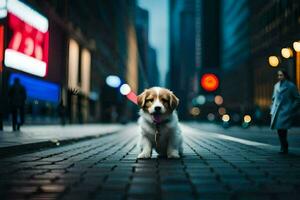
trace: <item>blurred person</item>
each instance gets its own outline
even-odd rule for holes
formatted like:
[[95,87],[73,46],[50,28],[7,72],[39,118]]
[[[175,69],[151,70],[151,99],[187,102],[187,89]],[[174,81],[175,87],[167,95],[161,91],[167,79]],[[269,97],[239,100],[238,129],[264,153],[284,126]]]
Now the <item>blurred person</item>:
[[118,119],[118,115],[116,106],[112,105],[114,106],[111,106],[110,111],[110,121],[114,123],[116,123]]
[[58,107],[58,112],[60,119],[61,125],[64,126],[65,126],[66,122],[66,106],[64,104],[63,100],[61,99],[59,104]]
[[261,126],[263,122],[262,123],[263,118],[263,114],[261,108],[257,105],[255,105],[254,115],[256,122],[257,126],[261,127],[259,126]]
[[4,121],[5,108],[5,104],[3,96],[4,96],[2,92],[0,90],[0,96],[1,94],[0,101],[0,131],[3,131],[3,127],[4,125],[3,121]]
[[288,144],[287,137],[288,129],[292,127],[293,118],[295,114],[295,110],[299,105],[300,101],[300,97],[297,88],[294,83],[291,82],[288,74],[283,68],[277,71],[278,81],[274,86],[272,98],[271,113],[270,111],[271,117],[271,123],[270,125],[271,129],[276,129],[277,131],[281,146],[279,154],[288,154]]
[[10,107],[12,114],[12,125],[13,131],[20,130],[20,126],[24,124],[24,115],[25,103],[27,96],[25,87],[20,83],[20,79],[15,77],[13,85],[9,88],[8,95],[10,106]]
[[3,104],[2,99],[4,98],[0,98],[0,131],[4,130],[3,129]]

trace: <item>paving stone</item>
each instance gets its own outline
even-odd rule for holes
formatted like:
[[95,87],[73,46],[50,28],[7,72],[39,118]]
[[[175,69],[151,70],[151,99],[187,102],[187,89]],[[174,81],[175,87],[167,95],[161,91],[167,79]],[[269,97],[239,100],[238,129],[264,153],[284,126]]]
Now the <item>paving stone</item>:
[[148,183],[153,184],[157,183],[157,178],[155,177],[138,177],[134,176],[132,179],[132,183],[135,184],[143,184]]
[[29,179],[31,180],[26,179],[28,180],[8,180],[7,183],[9,185],[16,186],[20,186],[24,185],[29,186],[36,186],[49,184],[52,182],[49,180],[37,180]]
[[199,185],[214,184],[219,184],[219,182],[215,179],[191,179],[190,181],[195,185]]
[[135,173],[156,173],[157,172],[157,168],[151,167],[152,168],[146,167],[148,168],[140,167],[136,167],[135,169]]
[[182,192],[191,193],[192,191],[192,189],[190,185],[176,184],[162,184],[161,187],[162,193]]
[[5,194],[0,194],[0,199],[5,199],[12,200],[10,199],[15,200],[23,200],[27,199],[25,195],[24,197],[24,194],[14,193],[7,193]]
[[201,194],[206,193],[215,193],[224,192],[228,192],[228,188],[227,190],[224,185],[220,184],[195,184],[195,186],[197,193]]
[[242,193],[237,193],[233,196],[236,196],[234,197],[240,200],[273,200],[274,198],[275,197],[269,194],[259,193],[257,193],[244,192]]
[[196,199],[203,200],[230,200],[234,199],[232,194],[228,192],[214,192],[210,193],[202,193],[198,194],[198,198]]
[[66,188],[66,186],[62,185],[54,184],[50,184],[52,185],[45,185],[41,186],[41,190],[44,192],[49,193],[59,193],[63,192]]
[[[62,197],[60,197],[60,199],[67,200],[79,200],[90,199],[90,197],[88,193],[83,193],[85,192],[76,193],[75,192],[66,194]],[[107,198],[102,198],[105,199]],[[101,199],[100,197],[99,199]]]
[[163,193],[162,196],[162,200],[184,200],[182,199],[187,200],[194,200],[195,198],[195,196],[190,193],[184,192],[183,193],[177,192],[176,193],[174,192],[172,193]]
[[131,195],[146,195],[146,196],[150,194],[150,195],[153,194],[157,194],[158,192],[158,186],[157,184],[141,183],[137,184],[132,184],[129,189],[128,194]]
[[7,191],[10,193],[26,194],[30,194],[36,192],[38,190],[38,186],[17,186],[19,187],[13,186],[15,187],[9,187],[11,188]]
[[58,193],[42,193],[40,194],[35,194],[29,197],[28,199],[33,200],[54,200],[59,198],[60,194]]
[[103,185],[101,189],[104,192],[113,191],[122,193],[123,191],[124,193],[127,187],[127,183],[123,184],[115,184],[107,183]]
[[[103,199],[112,200],[120,200],[124,199],[124,196],[122,194],[110,193],[106,192],[108,193],[97,194],[93,199],[98,200],[105,200]],[[130,199],[129,197],[128,199]],[[71,198],[70,200],[72,200]]]
[[167,176],[161,177],[161,183],[166,184],[189,184],[189,180],[183,175],[178,175],[180,176]]

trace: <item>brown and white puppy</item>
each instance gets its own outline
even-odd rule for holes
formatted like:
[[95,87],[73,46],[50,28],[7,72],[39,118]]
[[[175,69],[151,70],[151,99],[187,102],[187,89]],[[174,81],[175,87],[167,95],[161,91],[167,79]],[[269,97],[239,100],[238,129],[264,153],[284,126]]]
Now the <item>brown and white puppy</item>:
[[[139,159],[144,159],[151,158],[152,154],[153,147],[160,156],[166,156],[169,158],[179,158],[183,151],[182,146],[182,137],[177,114],[175,110],[178,106],[179,102],[178,98],[169,90],[164,88],[158,87],[153,87],[146,90],[138,96],[138,104],[141,108],[139,113],[140,115],[138,122],[140,129],[141,136],[139,142],[140,152],[138,156]],[[155,140],[156,131],[158,131],[159,136]]]

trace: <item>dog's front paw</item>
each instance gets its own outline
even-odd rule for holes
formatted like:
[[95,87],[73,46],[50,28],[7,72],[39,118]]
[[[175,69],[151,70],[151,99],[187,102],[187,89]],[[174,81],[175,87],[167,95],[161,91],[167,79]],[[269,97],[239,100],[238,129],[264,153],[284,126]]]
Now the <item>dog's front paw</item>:
[[172,150],[167,153],[167,157],[172,159],[176,159],[180,158],[179,152],[176,150]]
[[140,159],[147,159],[151,158],[151,152],[144,152],[144,151],[140,153],[137,158]]

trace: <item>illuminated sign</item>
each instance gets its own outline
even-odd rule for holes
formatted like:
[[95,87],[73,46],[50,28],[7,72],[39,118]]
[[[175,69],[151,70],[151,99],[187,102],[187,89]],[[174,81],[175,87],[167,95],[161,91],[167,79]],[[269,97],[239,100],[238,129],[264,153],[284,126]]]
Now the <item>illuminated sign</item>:
[[5,66],[29,73],[38,76],[43,77],[47,74],[48,56],[49,39],[48,24],[48,20],[37,12],[23,3],[17,0],[8,0],[7,4],[8,16],[8,27],[10,32],[12,33],[8,40],[8,47],[5,51],[4,60]]
[[3,58],[4,42],[4,26],[0,26],[0,74],[3,70]]
[[204,74],[201,79],[201,85],[204,90],[210,92],[215,91],[219,86],[219,81],[218,77],[215,74],[209,73],[205,74]]
[[58,103],[60,98],[60,89],[59,85],[49,82],[41,80],[28,76],[22,74],[12,73],[9,78],[9,84],[12,85],[14,81],[15,78],[19,78],[21,84],[25,87],[27,94],[28,98],[32,100],[42,100],[51,102],[56,103]]

